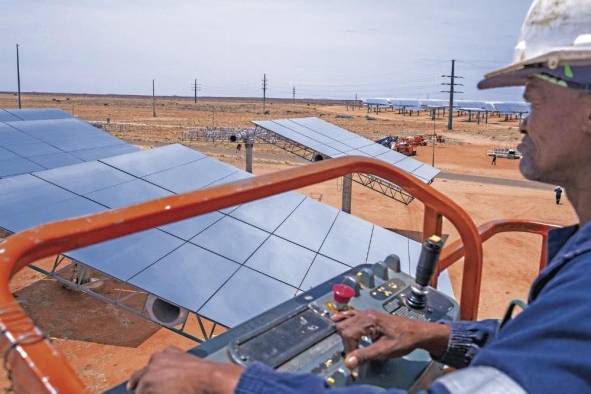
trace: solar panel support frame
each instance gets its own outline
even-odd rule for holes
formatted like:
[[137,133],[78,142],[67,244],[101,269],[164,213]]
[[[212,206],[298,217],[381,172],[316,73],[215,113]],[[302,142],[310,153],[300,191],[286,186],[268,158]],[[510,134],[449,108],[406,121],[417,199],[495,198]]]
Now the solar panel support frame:
[[[304,159],[312,162],[320,160],[318,155],[321,155],[321,160],[325,159],[324,155],[319,154],[315,150],[290,140],[257,125],[255,128],[255,134],[257,139],[261,139],[266,143],[273,144],[286,151]],[[397,185],[391,183],[379,178],[357,173],[352,175],[353,181],[378,192],[383,195],[408,206],[414,200],[413,196],[405,191]],[[345,189],[343,186],[343,193]]]
[[[32,264],[27,267],[33,270],[55,280],[70,289],[76,290],[88,295],[100,301],[122,309],[139,317],[199,343],[206,341],[213,338],[215,330],[218,326],[226,329],[228,328],[218,323],[202,317],[198,314],[192,311],[188,311],[188,315],[194,315],[198,324],[198,328],[202,337],[197,337],[185,331],[187,319],[180,329],[164,325],[151,319],[147,314],[144,307],[140,310],[134,308],[121,302],[133,296],[143,294],[149,295],[150,293],[139,290],[127,296],[114,299],[99,293],[88,285],[92,282],[81,283],[60,275],[59,267],[64,261],[68,261],[72,264],[77,264],[92,272],[93,268],[67,256],[61,254],[56,256],[54,262],[50,271]],[[210,321],[212,324],[212,329],[208,332],[203,323],[203,319]],[[12,232],[0,227],[0,233],[3,235],[9,235],[13,234]],[[109,277],[110,279],[129,286],[133,286],[115,278]]]

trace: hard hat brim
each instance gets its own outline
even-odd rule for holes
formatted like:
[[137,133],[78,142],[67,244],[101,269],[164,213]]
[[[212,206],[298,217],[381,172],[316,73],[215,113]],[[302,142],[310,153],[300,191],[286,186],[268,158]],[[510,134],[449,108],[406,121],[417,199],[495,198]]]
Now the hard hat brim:
[[536,67],[520,68],[515,69],[514,65],[501,69],[497,70],[485,75],[485,76],[477,85],[479,89],[486,89],[502,87],[506,87],[523,86],[528,78],[533,75],[540,73],[540,68]]
[[[515,63],[488,73],[477,85],[479,89],[485,89],[501,87],[523,86],[530,76],[544,72],[554,74],[559,66],[566,64],[573,66],[584,66],[589,67],[591,60],[591,50],[585,48],[581,49],[559,49],[526,61]],[[554,67],[549,67],[550,63],[554,63]]]

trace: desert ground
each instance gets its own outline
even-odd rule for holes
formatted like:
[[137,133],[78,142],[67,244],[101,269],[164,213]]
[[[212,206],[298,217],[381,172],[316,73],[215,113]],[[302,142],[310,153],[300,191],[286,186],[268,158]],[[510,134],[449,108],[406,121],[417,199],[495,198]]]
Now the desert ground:
[[[446,131],[447,119],[441,117],[434,120],[427,114],[408,116],[389,111],[373,113],[338,102],[269,100],[264,111],[261,100],[200,98],[197,104],[188,98],[156,98],[156,117],[152,117],[152,98],[48,94],[23,95],[23,107],[59,107],[86,121],[109,123],[105,128],[118,137],[144,148],[183,141],[183,132],[196,127],[251,127],[251,120],[293,117],[316,116],[372,139],[390,135],[442,134],[447,142],[418,148],[417,159],[438,166],[444,173],[431,185],[454,200],[469,213],[477,225],[493,219],[510,218],[530,219],[562,225],[576,223],[576,216],[568,200],[556,206],[552,186],[545,187],[525,181],[518,172],[518,160],[497,159],[497,166],[491,166],[486,151],[495,146],[516,146],[520,138],[518,121],[493,117],[486,123],[468,122],[466,116],[454,118],[454,131]],[[32,270],[22,270],[12,281],[11,287],[34,320],[53,340],[57,348],[65,354],[91,392],[100,392],[127,378],[131,372],[145,364],[152,353],[171,344],[186,349],[197,345],[190,340],[88,296],[70,290]],[[536,275],[540,249],[540,238],[534,235],[512,233],[494,237],[484,245],[484,265],[479,318],[500,317],[511,298],[526,298],[529,285]],[[421,232],[423,206],[418,200],[406,206],[354,183],[353,190],[352,213],[381,226],[399,231]],[[254,174],[262,174],[308,163],[272,145],[256,144],[254,150]],[[191,142],[190,146],[235,166],[244,168],[244,150],[237,151],[235,144]],[[340,195],[337,179],[305,188],[302,192],[327,204],[340,208]],[[461,262],[450,268],[455,293],[460,294]],[[13,94],[0,94],[0,108],[14,108],[16,101]],[[457,231],[445,220],[443,232],[449,235],[448,243],[457,239]],[[102,291],[109,291],[119,285],[108,282]],[[458,180],[445,174],[467,175]],[[53,261],[39,262],[47,267]],[[516,180],[522,182],[508,183],[503,180]]]

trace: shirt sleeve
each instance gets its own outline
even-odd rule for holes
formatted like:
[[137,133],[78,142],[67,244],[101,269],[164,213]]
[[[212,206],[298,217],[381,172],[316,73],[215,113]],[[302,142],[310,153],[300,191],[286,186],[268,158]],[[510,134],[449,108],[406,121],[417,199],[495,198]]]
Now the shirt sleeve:
[[446,353],[437,361],[457,369],[467,367],[479,351],[484,346],[495,337],[499,324],[498,320],[490,319],[481,321],[460,321],[448,323],[451,333]]
[[[243,373],[235,390],[235,394],[276,394],[278,393],[287,394],[373,394],[377,393],[384,394],[403,394],[408,392],[402,390],[394,389],[386,390],[372,386],[358,385],[354,385],[342,388],[332,388],[326,384],[325,380],[315,375],[309,374],[297,374],[281,372],[276,371],[260,363],[252,363]],[[451,394],[442,384],[434,383],[427,392],[423,391],[417,394]]]

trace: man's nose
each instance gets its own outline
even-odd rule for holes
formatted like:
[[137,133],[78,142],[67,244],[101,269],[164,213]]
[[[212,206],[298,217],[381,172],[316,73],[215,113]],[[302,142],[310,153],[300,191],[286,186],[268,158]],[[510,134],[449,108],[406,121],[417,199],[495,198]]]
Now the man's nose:
[[520,132],[523,134],[527,134],[528,132],[528,122],[529,116],[527,116],[520,122],[519,126]]

